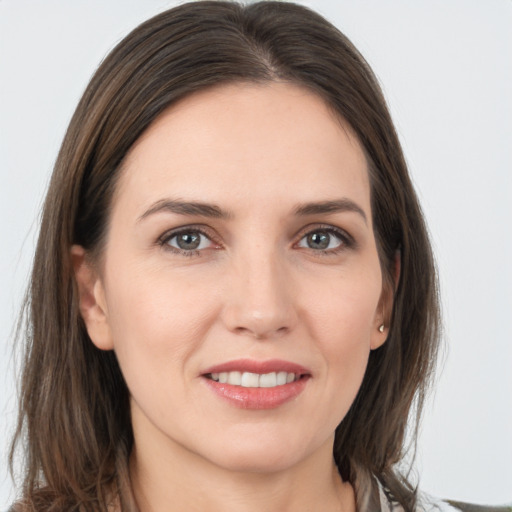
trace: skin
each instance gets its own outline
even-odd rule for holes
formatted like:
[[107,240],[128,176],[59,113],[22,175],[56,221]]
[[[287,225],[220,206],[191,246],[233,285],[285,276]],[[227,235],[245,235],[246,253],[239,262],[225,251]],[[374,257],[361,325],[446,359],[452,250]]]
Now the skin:
[[[81,312],[93,343],[102,350],[115,350],[131,394],[131,408],[135,443],[130,470],[135,495],[142,511],[182,510],[239,511],[292,511],[318,510],[356,510],[353,488],[339,477],[332,458],[334,430],[346,414],[360,386],[370,351],[385,342],[387,331],[379,332],[387,308],[372,223],[367,165],[361,146],[349,127],[336,118],[317,95],[285,82],[261,85],[233,84],[191,95],[169,109],[140,138],[125,159],[113,203],[106,246],[100,264],[92,264],[81,247],[73,247],[72,252],[81,299]],[[281,359],[305,366],[311,374],[302,393],[289,402],[269,410],[243,410],[219,398],[205,383],[204,370],[210,366],[241,358],[257,360]],[[212,203],[228,215],[222,218],[158,209],[163,200]],[[189,235],[201,236],[199,250],[180,252],[172,230],[190,225]],[[341,200],[352,205],[337,212],[296,212],[301,204]],[[329,241],[326,251],[311,242],[320,236]],[[206,235],[197,235],[198,226]]]

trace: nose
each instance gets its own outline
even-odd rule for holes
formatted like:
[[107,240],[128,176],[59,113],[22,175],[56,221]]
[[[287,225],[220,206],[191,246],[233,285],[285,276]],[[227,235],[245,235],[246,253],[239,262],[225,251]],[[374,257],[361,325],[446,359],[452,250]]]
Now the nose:
[[241,258],[239,264],[234,265],[227,284],[227,298],[223,310],[223,321],[228,330],[237,334],[253,337],[257,339],[270,339],[282,336],[292,331],[296,324],[298,317],[294,301],[293,282],[285,266],[276,256],[258,256]]

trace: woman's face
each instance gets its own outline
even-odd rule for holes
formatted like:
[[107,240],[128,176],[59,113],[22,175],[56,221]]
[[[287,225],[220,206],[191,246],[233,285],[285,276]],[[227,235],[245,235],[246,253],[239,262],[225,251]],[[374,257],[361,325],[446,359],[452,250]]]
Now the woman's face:
[[331,452],[335,428],[347,413],[361,384],[370,350],[383,344],[386,334],[378,329],[383,322],[382,277],[372,225],[367,167],[363,151],[349,128],[338,121],[318,96],[296,86],[281,83],[268,85],[229,85],[192,95],[166,111],[137,142],[125,160],[114,197],[104,257],[98,274],[77,270],[78,280],[84,275],[81,307],[91,338],[100,349],[114,349],[130,392],[136,449],[160,456],[187,456],[238,471],[273,471],[290,467],[323,450]]

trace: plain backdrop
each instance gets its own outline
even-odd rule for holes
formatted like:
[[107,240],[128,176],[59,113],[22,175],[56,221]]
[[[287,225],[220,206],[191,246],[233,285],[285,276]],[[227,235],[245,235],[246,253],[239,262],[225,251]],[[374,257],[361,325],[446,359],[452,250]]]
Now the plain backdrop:
[[[317,9],[350,37],[372,66],[383,85],[431,231],[440,270],[445,321],[445,353],[443,369],[424,418],[416,466],[421,488],[438,496],[477,502],[497,503],[512,502],[512,45],[512,0],[313,0],[303,3]],[[44,0],[0,0],[0,481],[0,510],[14,498],[14,489],[5,469],[7,446],[14,423],[15,401],[11,335],[29,270],[37,229],[39,208],[64,131],[86,83],[102,58],[127,32],[142,21],[176,3],[162,0]]]

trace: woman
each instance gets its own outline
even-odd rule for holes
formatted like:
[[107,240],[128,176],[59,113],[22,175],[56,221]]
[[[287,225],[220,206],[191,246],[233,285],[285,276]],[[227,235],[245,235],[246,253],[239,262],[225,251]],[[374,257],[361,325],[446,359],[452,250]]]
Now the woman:
[[435,271],[423,219],[383,97],[371,70],[347,39],[318,15],[296,5],[267,2],[244,7],[224,2],[193,2],[165,12],[135,29],[103,62],[83,96],[63,142],[47,196],[32,278],[27,318],[29,326],[16,443],[26,434],[27,468],[19,510],[333,510],[413,510],[428,506],[396,468],[403,455],[406,424],[420,413],[437,350],[439,321]]

